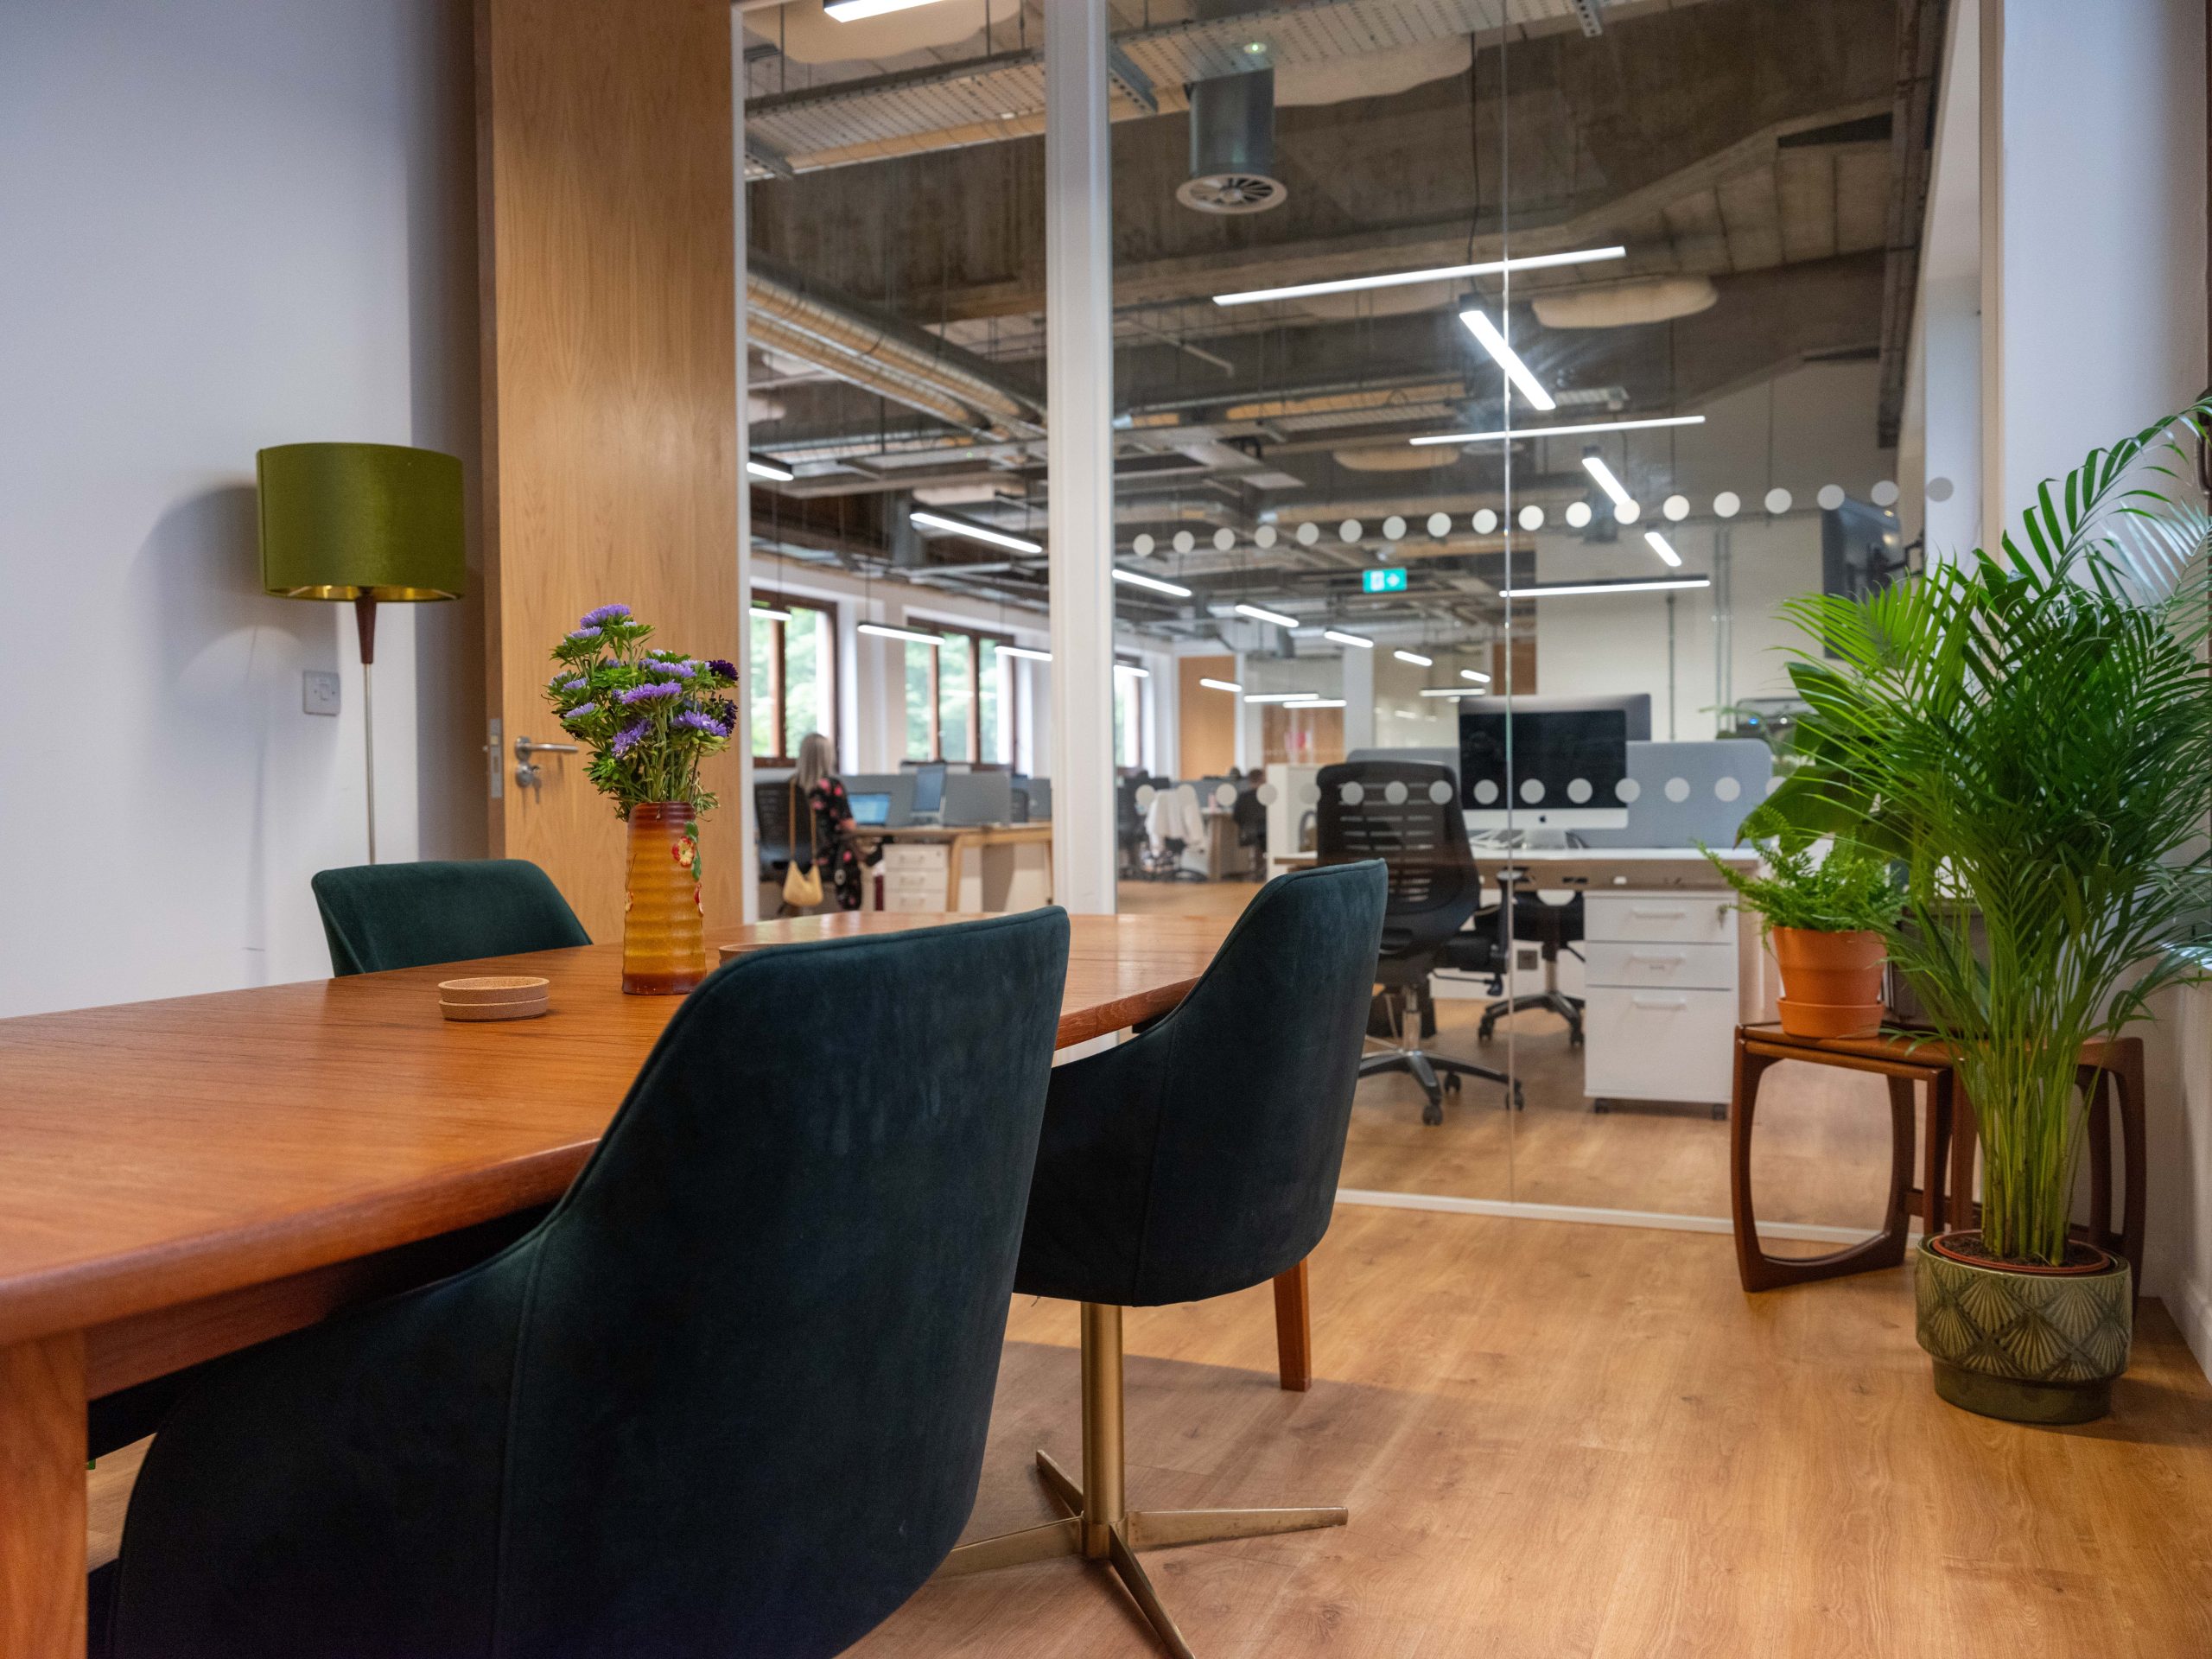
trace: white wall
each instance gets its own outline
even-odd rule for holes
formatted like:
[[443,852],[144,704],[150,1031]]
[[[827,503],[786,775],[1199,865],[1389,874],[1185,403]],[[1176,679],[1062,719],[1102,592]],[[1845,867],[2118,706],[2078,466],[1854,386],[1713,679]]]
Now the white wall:
[[[2206,154],[2203,9],[2193,0],[2101,0],[2092,25],[2071,0],[1984,0],[1983,33],[1998,30],[2002,94],[1993,127],[2001,136],[1997,212],[1984,200],[1984,263],[2001,254],[2001,303],[1984,337],[1995,342],[2001,405],[1984,411],[1984,445],[1994,443],[1999,492],[2010,523],[2039,480],[2076,466],[2088,448],[2133,431],[2190,400],[2206,382]],[[2145,1288],[2167,1300],[2202,1363],[2212,1359],[2212,990],[2169,995],[2145,1033],[2151,1059],[2149,1237]],[[1980,88],[1987,116],[1992,87]]]
[[[0,1015],[327,974],[309,874],[365,855],[359,691],[349,607],[269,599],[259,591],[252,480],[256,449],[290,441],[340,439],[424,445],[463,455],[474,501],[475,269],[471,47],[467,0],[78,0],[0,7],[0,575],[10,617],[4,659],[20,707],[0,736]],[[384,609],[378,638],[378,830],[385,858],[482,852],[480,624],[474,604]],[[342,716],[304,715],[300,675],[310,667],[344,673]]]

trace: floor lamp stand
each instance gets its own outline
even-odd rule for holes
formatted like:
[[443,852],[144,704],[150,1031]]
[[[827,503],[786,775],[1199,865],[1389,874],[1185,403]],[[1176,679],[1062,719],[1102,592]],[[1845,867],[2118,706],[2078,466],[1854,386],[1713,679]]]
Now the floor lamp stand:
[[365,594],[355,599],[354,603],[363,682],[363,707],[367,818],[367,861],[373,866],[377,861],[376,816],[374,781],[372,670],[377,600]]

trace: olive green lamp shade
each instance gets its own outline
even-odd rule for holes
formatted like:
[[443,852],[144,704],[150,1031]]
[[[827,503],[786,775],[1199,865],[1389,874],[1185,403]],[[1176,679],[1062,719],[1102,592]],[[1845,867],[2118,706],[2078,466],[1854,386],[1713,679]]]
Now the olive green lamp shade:
[[421,448],[368,443],[318,442],[274,446],[257,453],[259,541],[264,589],[272,594],[304,599],[406,601],[455,599],[465,592],[466,569],[461,463],[454,456]]

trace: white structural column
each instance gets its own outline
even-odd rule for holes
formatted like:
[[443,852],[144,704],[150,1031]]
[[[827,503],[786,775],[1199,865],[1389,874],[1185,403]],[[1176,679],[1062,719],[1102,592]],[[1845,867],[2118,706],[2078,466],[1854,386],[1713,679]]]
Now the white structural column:
[[1354,749],[1377,747],[1384,739],[1378,734],[1375,696],[1375,650],[1347,646],[1342,656],[1342,696],[1344,701],[1343,732],[1346,754]]
[[1114,505],[1111,442],[1112,289],[1107,10],[1104,0],[1057,0],[1049,9],[1045,45],[1046,105],[1046,321],[1051,632],[1054,679],[1049,773],[1054,789],[1053,874],[1056,899],[1072,913],[1111,914],[1116,908],[1112,678]]
[[[748,358],[746,301],[748,233],[747,219],[745,134],[747,81],[742,11],[734,6],[730,11],[734,263],[734,340],[735,354],[736,536],[737,645],[734,662],[739,671],[738,725],[732,740],[739,757],[739,800],[734,804],[740,816],[742,849],[749,864],[757,864],[753,850],[757,844],[753,782],[750,642],[753,581],[750,512],[751,480],[745,463],[749,454]],[[760,885],[750,868],[740,884],[742,921],[747,925],[760,920]]]

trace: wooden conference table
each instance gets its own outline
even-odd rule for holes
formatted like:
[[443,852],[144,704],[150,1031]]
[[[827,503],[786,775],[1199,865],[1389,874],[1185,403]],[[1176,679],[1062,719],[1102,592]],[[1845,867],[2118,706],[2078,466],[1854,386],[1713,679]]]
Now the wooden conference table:
[[[680,999],[622,996],[616,944],[506,958],[0,1020],[0,1655],[13,1659],[82,1659],[85,1638],[85,1409],[92,1399],[326,1318],[346,1306],[442,1276],[484,1254],[515,1226],[508,1218],[557,1198],[583,1163]],[[1228,918],[1075,917],[1058,1038],[1065,1048],[1172,1009],[1213,957]],[[508,1024],[445,1022],[438,1011],[436,982],[471,972],[537,973],[552,980],[550,1014]],[[874,914],[799,918],[724,934],[740,949],[956,918]]]

